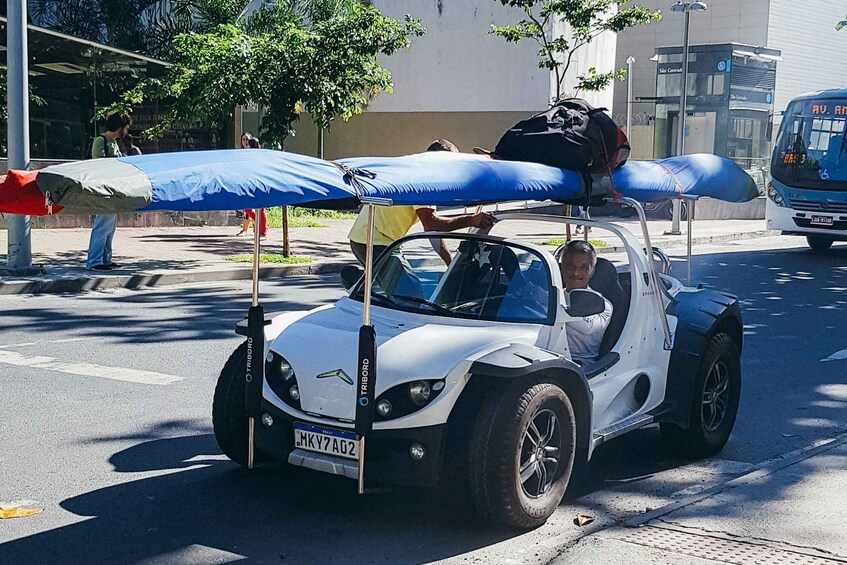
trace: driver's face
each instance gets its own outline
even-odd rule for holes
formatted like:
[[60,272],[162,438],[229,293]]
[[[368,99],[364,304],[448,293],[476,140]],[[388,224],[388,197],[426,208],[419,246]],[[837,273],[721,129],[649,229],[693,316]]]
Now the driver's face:
[[580,289],[586,289],[594,270],[592,266],[591,253],[575,249],[565,251],[561,264],[561,272],[562,278],[567,290]]

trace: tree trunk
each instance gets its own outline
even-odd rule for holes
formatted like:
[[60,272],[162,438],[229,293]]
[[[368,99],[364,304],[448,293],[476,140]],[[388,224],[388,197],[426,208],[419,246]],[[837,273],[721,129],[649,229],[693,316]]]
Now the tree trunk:
[[283,205],[282,210],[282,219],[283,241],[283,257],[290,257],[289,225],[288,218],[288,207]]

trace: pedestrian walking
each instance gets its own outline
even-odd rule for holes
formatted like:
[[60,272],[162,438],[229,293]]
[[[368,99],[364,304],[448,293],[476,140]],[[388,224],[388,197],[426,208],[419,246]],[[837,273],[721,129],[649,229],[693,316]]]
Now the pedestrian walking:
[[[119,267],[112,259],[112,243],[117,225],[117,214],[98,214],[94,220],[89,244],[87,261],[86,265],[89,270],[106,271]],[[91,158],[114,158],[123,156],[118,140],[127,135],[129,127],[133,122],[127,113],[113,113],[106,118],[105,131],[93,140],[91,152]]]
[[[240,215],[242,222],[242,230],[235,236],[243,236],[247,234],[249,227],[252,221],[255,231],[256,227],[256,220],[254,210],[248,209],[241,211]],[[241,148],[260,148],[260,144],[258,139],[248,132],[243,132],[241,139]],[[261,207],[260,212],[259,224],[260,239],[265,239],[267,236],[267,217],[265,209]]]

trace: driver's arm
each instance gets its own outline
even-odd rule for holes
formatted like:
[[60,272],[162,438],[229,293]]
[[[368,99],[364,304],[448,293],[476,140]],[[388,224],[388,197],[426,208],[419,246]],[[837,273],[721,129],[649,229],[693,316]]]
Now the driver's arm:
[[595,315],[578,318],[567,321],[567,330],[572,331],[587,336],[604,332],[609,325],[613,309],[611,303],[604,298],[605,307],[603,312]]
[[429,240],[433,248],[439,255],[447,266],[452,262],[452,257],[446,246],[444,240],[440,238],[430,238]]
[[430,208],[417,208],[416,212],[425,231],[434,231],[447,232],[470,227],[484,229],[488,229],[494,224],[494,218],[492,214],[485,212],[446,218],[437,216],[434,209]]

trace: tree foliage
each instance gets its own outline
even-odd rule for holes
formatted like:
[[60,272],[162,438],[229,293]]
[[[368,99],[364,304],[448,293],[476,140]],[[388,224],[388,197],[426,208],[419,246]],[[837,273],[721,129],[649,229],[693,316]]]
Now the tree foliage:
[[217,23],[204,33],[190,32],[177,35],[172,42],[173,64],[163,78],[147,78],[128,92],[121,101],[103,112],[126,110],[155,98],[171,102],[169,117],[146,134],[154,136],[178,124],[212,127],[231,121],[235,107],[251,105],[263,108],[262,136],[280,144],[293,131],[292,125],[303,111],[308,111],[319,127],[327,129],[335,118],[347,119],[361,112],[368,100],[382,92],[391,92],[392,86],[390,74],[378,64],[377,55],[390,55],[410,45],[411,37],[423,35],[424,31],[419,22],[408,17],[401,22],[384,16],[379,11],[356,0],[313,0],[266,4],[248,17],[238,17],[245,2],[228,0],[234,9],[227,13],[233,18],[227,23]]
[[[661,19],[661,11],[653,11],[641,6],[630,6],[628,0],[495,0],[506,6],[519,9],[524,12],[526,18],[515,24],[507,26],[492,26],[492,34],[502,37],[508,42],[517,43],[523,40],[535,41],[538,45],[539,67],[554,72],[556,83],[556,100],[563,97],[564,82],[575,53],[586,46],[604,32],[616,33],[637,25],[647,24]],[[623,80],[626,75],[626,69],[616,69],[606,72],[600,72],[592,66],[587,74],[578,76],[576,84],[572,86],[572,95],[582,91],[595,91],[604,89],[614,80]],[[571,35],[556,35],[554,24],[560,21],[567,22]]]

